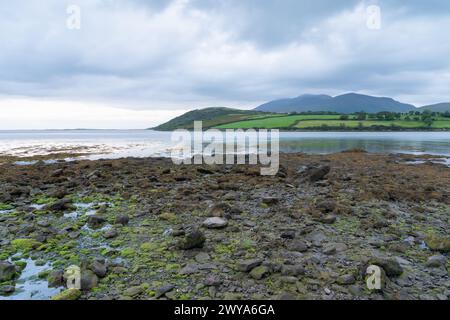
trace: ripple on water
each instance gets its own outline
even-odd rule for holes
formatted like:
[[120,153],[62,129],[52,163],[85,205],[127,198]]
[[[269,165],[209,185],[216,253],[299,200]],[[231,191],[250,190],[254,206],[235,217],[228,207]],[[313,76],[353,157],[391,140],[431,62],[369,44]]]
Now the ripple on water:
[[37,266],[32,259],[20,260],[28,263],[17,280],[14,293],[10,295],[4,296],[0,296],[0,300],[47,300],[62,291],[63,287],[55,288],[48,288],[48,282],[44,279],[39,279],[38,274],[45,270],[51,269],[51,267],[48,263],[42,266]]

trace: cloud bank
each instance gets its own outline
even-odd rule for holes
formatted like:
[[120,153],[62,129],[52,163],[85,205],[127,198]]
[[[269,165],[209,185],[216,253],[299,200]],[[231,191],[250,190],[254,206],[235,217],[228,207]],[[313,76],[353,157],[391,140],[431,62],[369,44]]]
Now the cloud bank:
[[[450,100],[450,44],[448,33],[450,29],[450,3],[446,1],[355,1],[243,0],[175,0],[171,1],[117,0],[72,0],[81,10],[81,30],[69,30],[66,25],[69,15],[66,11],[68,3],[58,0],[19,0],[0,3],[0,106],[3,114],[0,118],[0,130],[5,124],[4,113],[12,110],[10,105],[35,105],[44,113],[39,101],[57,101],[69,111],[70,106],[83,104],[98,112],[102,106],[132,112],[163,110],[182,110],[210,106],[253,107],[264,101],[307,93],[338,94],[349,91],[393,97],[402,101],[419,105]],[[368,5],[377,5],[381,10],[381,29],[367,28]],[[141,127],[142,123],[130,120],[130,127]],[[149,126],[161,120],[149,119]]]

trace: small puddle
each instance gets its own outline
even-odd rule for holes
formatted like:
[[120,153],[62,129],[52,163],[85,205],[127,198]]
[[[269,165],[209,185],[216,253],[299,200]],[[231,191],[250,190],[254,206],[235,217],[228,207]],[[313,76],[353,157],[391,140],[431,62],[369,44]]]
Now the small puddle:
[[26,259],[20,261],[25,261],[27,264],[20,276],[16,281],[15,290],[12,294],[4,296],[0,296],[0,300],[49,300],[53,296],[59,293],[63,288],[48,288],[48,282],[44,279],[39,279],[38,274],[45,270],[52,269],[49,263],[42,266],[37,266],[32,259]]

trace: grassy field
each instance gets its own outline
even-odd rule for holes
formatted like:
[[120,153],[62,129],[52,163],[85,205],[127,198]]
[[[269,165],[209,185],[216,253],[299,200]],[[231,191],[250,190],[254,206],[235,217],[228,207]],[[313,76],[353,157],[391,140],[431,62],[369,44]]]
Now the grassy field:
[[326,121],[335,119],[339,119],[340,115],[293,115],[287,116],[273,115],[275,116],[264,117],[257,119],[239,121],[221,125],[216,127],[220,129],[238,129],[261,128],[282,128],[294,126],[297,122],[301,121],[312,120]]
[[231,121],[215,126],[215,128],[224,129],[246,129],[255,128],[297,130],[320,129],[333,129],[342,130],[349,129],[347,130],[367,129],[384,128],[388,130],[391,128],[404,129],[422,129],[426,130],[433,129],[450,129],[450,118],[446,118],[440,117],[435,119],[430,127],[424,122],[417,118],[410,118],[408,119],[404,116],[397,120],[379,120],[373,119],[361,120],[357,120],[355,115],[349,115],[348,120],[341,120],[339,115],[267,115],[262,117],[236,121]]

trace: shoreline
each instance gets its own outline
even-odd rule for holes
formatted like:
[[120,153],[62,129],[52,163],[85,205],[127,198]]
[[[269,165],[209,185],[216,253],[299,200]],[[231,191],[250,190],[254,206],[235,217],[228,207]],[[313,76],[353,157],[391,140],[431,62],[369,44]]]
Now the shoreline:
[[[441,299],[450,295],[448,287],[448,213],[450,209],[449,181],[450,169],[444,165],[431,162],[408,164],[414,155],[376,154],[352,151],[327,155],[281,154],[280,173],[272,177],[259,175],[259,166],[238,165],[234,166],[176,165],[166,158],[129,158],[113,160],[81,160],[43,165],[17,166],[7,162],[1,165],[0,182],[0,259],[4,265],[15,264],[14,278],[0,281],[0,291],[13,290],[7,298],[14,298],[14,285],[28,259],[49,266],[37,275],[45,285],[59,288],[64,298],[97,299],[279,299],[288,297],[295,299]],[[370,292],[365,286],[364,267],[369,263],[380,265],[387,270],[383,290]],[[83,290],[69,298],[64,288],[64,271],[70,264],[82,268]]]

